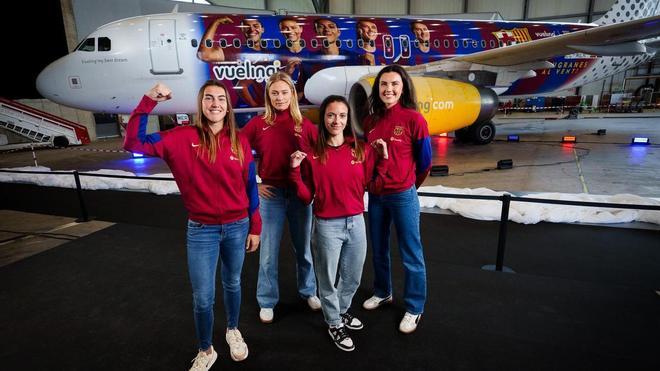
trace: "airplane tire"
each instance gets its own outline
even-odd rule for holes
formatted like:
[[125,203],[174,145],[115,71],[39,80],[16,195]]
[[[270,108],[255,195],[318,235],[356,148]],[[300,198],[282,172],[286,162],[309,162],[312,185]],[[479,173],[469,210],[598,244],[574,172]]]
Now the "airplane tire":
[[486,122],[476,123],[470,126],[470,134],[473,143],[480,145],[487,144],[491,142],[494,138],[496,133],[495,126],[489,121]]
[[65,136],[57,136],[53,138],[53,145],[56,147],[65,148],[69,146],[69,142],[67,137]]

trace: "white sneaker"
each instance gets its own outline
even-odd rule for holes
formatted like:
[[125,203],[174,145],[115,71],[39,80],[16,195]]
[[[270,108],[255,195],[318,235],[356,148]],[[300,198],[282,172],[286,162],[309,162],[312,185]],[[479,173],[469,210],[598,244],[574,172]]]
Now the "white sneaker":
[[199,351],[196,357],[192,360],[193,366],[188,370],[193,371],[205,371],[209,370],[216,360],[218,355],[215,351],[211,345],[212,354],[208,354],[204,351]]
[[248,356],[248,348],[239,330],[237,329],[232,329],[226,331],[226,340],[230,348],[230,352],[231,358],[235,361],[241,361],[245,360]]
[[411,333],[415,331],[417,327],[417,325],[421,318],[421,314],[416,315],[406,312],[403,318],[400,323],[399,328],[400,331],[407,334]]
[[259,315],[261,323],[273,323],[274,313],[272,308],[261,308]]
[[311,310],[316,311],[320,310],[321,308],[321,304],[320,299],[316,296],[315,295],[307,298],[307,303]]
[[381,298],[374,295],[363,303],[363,308],[369,310],[371,310],[375,309],[384,304],[391,303],[393,299],[392,300],[392,295],[390,295],[385,298]]

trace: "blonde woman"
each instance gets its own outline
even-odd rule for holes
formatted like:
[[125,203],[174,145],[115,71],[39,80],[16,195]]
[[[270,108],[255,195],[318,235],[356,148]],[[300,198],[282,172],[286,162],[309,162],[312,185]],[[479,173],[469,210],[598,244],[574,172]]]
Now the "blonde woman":
[[284,221],[288,220],[290,234],[296,259],[297,273],[297,287],[300,297],[306,300],[310,308],[315,311],[320,310],[321,305],[316,293],[316,284],[310,248],[311,220],[312,216],[311,207],[300,200],[288,179],[290,154],[298,150],[308,150],[315,140],[315,126],[301,114],[298,104],[298,98],[294,84],[290,76],[283,72],[277,72],[270,77],[266,85],[265,113],[250,120],[242,132],[260,157],[258,169],[262,182],[259,186],[260,209],[264,224],[261,243],[260,262],[257,289],[257,300],[260,307],[260,320],[264,323],[271,323],[274,318],[274,309],[279,300],[278,267],[278,259]]

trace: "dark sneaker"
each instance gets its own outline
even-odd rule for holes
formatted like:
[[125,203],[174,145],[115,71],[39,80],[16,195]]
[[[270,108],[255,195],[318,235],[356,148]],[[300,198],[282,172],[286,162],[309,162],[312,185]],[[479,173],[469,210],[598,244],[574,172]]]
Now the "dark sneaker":
[[351,313],[346,312],[346,313],[340,315],[343,323],[348,329],[353,330],[359,330],[363,328],[364,327],[362,322],[357,318],[350,314]]
[[340,327],[329,327],[328,332],[336,346],[340,349],[346,351],[352,351],[356,348],[352,340],[348,334],[344,325]]

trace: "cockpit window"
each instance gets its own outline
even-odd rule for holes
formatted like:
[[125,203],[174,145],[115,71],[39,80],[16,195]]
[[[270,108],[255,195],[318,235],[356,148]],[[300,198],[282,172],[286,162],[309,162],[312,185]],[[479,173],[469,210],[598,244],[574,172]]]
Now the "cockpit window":
[[91,52],[95,51],[95,38],[88,38],[81,42],[81,43],[78,49],[78,50],[83,51]]
[[109,38],[105,37],[99,37],[98,40],[98,50],[101,51],[110,51],[111,49],[111,41]]

